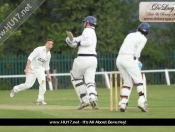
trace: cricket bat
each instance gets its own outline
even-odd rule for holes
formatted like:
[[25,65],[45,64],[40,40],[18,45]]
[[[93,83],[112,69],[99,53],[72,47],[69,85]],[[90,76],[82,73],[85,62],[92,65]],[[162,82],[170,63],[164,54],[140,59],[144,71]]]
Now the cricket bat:
[[67,35],[72,42],[74,38],[72,33],[70,31],[66,31]]

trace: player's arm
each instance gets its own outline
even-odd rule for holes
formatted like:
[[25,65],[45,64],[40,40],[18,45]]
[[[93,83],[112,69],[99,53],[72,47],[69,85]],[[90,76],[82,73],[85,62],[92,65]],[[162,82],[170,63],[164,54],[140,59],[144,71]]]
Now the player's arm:
[[51,81],[51,78],[49,70],[50,70],[49,62],[50,64],[51,54],[48,59],[49,60],[45,62],[43,66],[44,66],[46,73],[47,77],[47,81]]
[[28,73],[28,69],[31,63],[31,62],[28,58],[27,62],[26,67],[24,71],[25,75],[26,74]]
[[35,50],[29,55],[26,66],[25,70],[24,71],[26,75],[28,73],[28,69],[30,65],[32,60],[39,55],[39,48],[35,48],[37,49],[33,49]]
[[33,53],[32,51],[28,58],[28,60],[32,61],[32,60],[38,56],[39,56],[40,52],[40,48],[38,47],[39,48],[35,48],[33,51]]
[[77,37],[76,38],[75,36],[74,41],[79,42],[83,39],[82,35]]
[[147,39],[144,39],[143,41],[142,39],[138,45],[137,49],[135,53],[135,57],[138,59],[140,56],[141,52],[145,45],[147,41]]
[[46,70],[47,80],[47,81],[51,81],[51,78],[49,70]]
[[78,42],[79,46],[89,46],[93,44],[92,41],[93,40],[92,33],[89,31],[91,30],[85,29],[82,34],[82,35],[76,38],[75,39],[76,42]]

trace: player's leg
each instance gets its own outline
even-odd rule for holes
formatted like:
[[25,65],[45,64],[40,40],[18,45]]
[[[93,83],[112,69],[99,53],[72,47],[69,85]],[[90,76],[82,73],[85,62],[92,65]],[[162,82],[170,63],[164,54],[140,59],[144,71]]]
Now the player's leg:
[[75,79],[73,76],[73,74],[71,74],[71,80],[77,95],[80,101],[80,105],[78,107],[79,110],[84,108],[90,105],[87,94],[87,90],[84,81],[83,83],[83,79]]
[[87,93],[87,89],[84,83],[83,78],[84,73],[87,66],[83,63],[81,58],[77,57],[78,58],[74,59],[74,61],[72,69],[70,72],[71,74],[71,81],[78,97],[80,101],[81,104],[79,105],[78,109],[82,109],[86,107],[90,104],[89,101],[89,99]]
[[141,76],[141,73],[138,67],[139,66],[136,66],[132,67],[132,69],[128,69],[128,73],[130,74],[134,81],[134,82],[137,86],[137,91],[139,96],[138,103],[138,108],[139,108],[144,112],[149,112],[147,110],[145,101],[147,101],[145,99],[143,85],[143,80]]
[[26,90],[32,87],[36,79],[36,75],[30,70],[32,69],[30,69],[26,76],[26,79],[25,83],[18,85],[14,86],[11,92],[10,93],[10,97],[14,97],[15,94],[21,91]]
[[126,108],[129,101],[130,93],[131,95],[132,86],[133,86],[131,77],[127,72],[125,69],[121,68],[119,68],[120,73],[122,74],[123,82],[121,93],[121,101],[119,103],[120,107],[120,111],[122,112],[126,112]]
[[46,81],[45,72],[43,68],[41,68],[38,72],[37,77],[39,85],[39,92],[38,97],[36,103],[37,104],[39,105],[44,104],[44,105],[47,104],[44,100],[44,95],[46,91]]
[[123,79],[123,83],[121,93],[121,101],[119,103],[120,107],[120,111],[123,112],[127,111],[126,110],[126,109],[128,102],[129,98],[132,88],[133,85],[132,82],[131,76],[127,73],[126,68],[128,65],[128,58],[130,57],[131,60],[132,58],[131,59],[130,55],[119,55],[116,60],[116,65],[121,74]]
[[97,61],[95,57],[92,57],[91,62],[90,60],[90,65],[92,65],[88,68],[87,69],[85,72],[85,82],[87,87],[87,91],[89,98],[90,104],[91,102],[92,109],[98,109],[97,100],[98,102],[97,91],[95,83],[95,74],[97,66]]
[[82,103],[82,99],[80,97],[80,93],[79,86],[84,85],[84,83],[82,79],[75,79],[72,74],[71,72],[71,81],[77,95],[79,100],[80,100],[81,104]]
[[[130,97],[133,86],[134,83],[132,79],[130,80],[132,80],[132,84],[130,85],[130,89],[128,97],[128,102],[129,102]],[[128,107],[128,103],[127,104]]]

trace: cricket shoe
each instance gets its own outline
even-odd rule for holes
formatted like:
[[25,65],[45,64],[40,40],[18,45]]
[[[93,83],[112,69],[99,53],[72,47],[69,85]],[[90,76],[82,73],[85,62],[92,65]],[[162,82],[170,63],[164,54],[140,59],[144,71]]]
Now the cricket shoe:
[[148,112],[147,108],[146,104],[147,105],[146,103],[139,103],[138,106],[138,108],[142,110],[142,112]]
[[15,93],[14,89],[12,89],[10,93],[10,96],[11,98],[14,97]]
[[89,103],[85,103],[83,102],[78,106],[78,110],[80,110],[90,105]]
[[94,101],[91,97],[89,100],[93,110],[98,110],[98,106],[96,101]]
[[127,103],[121,103],[120,106],[120,111],[123,112],[127,112],[126,109]]
[[36,104],[39,105],[46,105],[47,103],[43,101],[37,101]]

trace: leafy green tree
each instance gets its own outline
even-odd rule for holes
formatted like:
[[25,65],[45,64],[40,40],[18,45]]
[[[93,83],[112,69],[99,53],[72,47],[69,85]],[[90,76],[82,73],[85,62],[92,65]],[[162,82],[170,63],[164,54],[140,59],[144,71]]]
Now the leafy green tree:
[[[47,38],[52,38],[55,42],[54,47],[51,51],[52,53],[67,54],[72,54],[76,55],[78,49],[73,49],[69,48],[65,41],[66,35],[66,31],[71,31],[75,37],[81,35],[83,29],[82,27],[83,23],[82,21],[86,16],[91,15],[95,16],[97,19],[97,24],[96,30],[98,41],[97,48],[97,52],[101,54],[112,53],[118,53],[120,47],[123,41],[127,34],[131,32],[135,32],[137,28],[140,23],[138,9],[139,11],[139,0],[132,1],[126,0],[109,0],[87,0],[89,1],[75,0],[72,1],[68,0],[46,0],[16,31],[4,42],[4,47],[0,46],[1,50],[0,49],[1,54],[7,55],[8,54],[28,54],[36,47],[44,44]],[[148,37],[148,41],[142,53],[141,60],[143,56],[149,65],[155,65],[163,60],[163,53],[161,52],[175,50],[174,41],[174,30],[175,28],[174,23],[167,24],[167,26],[165,29],[154,27],[155,24],[149,23],[151,26],[151,31]],[[19,0],[1,0],[0,13],[2,14],[0,17],[0,21],[2,21],[23,1]],[[2,52],[4,48],[6,52]]]
[[[96,30],[98,41],[97,48],[97,52],[100,53],[105,53],[109,52],[116,53],[118,50],[119,45],[118,41],[122,39],[123,39],[123,35],[119,30],[122,25],[122,19],[120,16],[120,10],[118,10],[118,6],[119,8],[121,3],[115,0],[111,0],[110,2],[106,0],[100,1],[91,0],[87,1],[81,1],[77,0],[71,1],[67,0],[63,1],[59,0],[55,0],[55,2],[60,3],[62,3],[58,6],[59,7],[54,9],[55,13],[59,15],[60,16],[57,22],[51,25],[49,28],[52,31],[50,35],[51,36],[56,39],[59,44],[55,47],[54,52],[60,51],[62,53],[75,53],[78,51],[75,49],[70,49],[65,43],[66,34],[65,31],[70,31],[75,35],[73,36],[78,36],[82,34],[83,28],[82,29],[83,22],[82,22],[85,17],[89,15],[92,15],[97,18],[97,25]],[[54,30],[54,26],[56,27]]]
[[[0,13],[1,11],[0,19],[1,21],[5,18],[3,17],[6,17],[9,11],[9,4],[5,3],[4,5],[0,6]],[[5,45],[3,44],[4,43],[0,44],[0,59],[3,55],[3,53]]]
[[[0,17],[0,21],[3,22],[9,15],[19,4],[19,3],[23,1],[19,0],[14,1],[8,0],[1,0],[0,3],[1,7],[0,5],[0,13],[1,13]],[[8,46],[9,45],[5,42],[9,39],[11,39],[21,36],[21,32],[22,31],[18,30],[16,31],[8,38],[7,39],[4,43],[0,44],[0,57],[1,57],[6,54],[9,54],[8,49],[12,49],[14,47]],[[14,45],[17,43],[13,43]],[[5,53],[4,51],[5,49]]]

